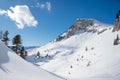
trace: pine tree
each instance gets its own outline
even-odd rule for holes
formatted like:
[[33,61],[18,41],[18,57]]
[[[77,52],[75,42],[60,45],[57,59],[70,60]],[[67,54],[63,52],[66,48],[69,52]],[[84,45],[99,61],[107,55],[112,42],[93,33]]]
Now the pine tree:
[[18,45],[22,44],[21,40],[21,36],[20,35],[16,35],[13,39],[13,45],[19,46]]
[[25,51],[24,47],[22,47],[20,52],[20,56],[24,59],[25,59],[27,55],[27,51]]
[[9,32],[8,33],[7,29],[3,35],[3,39],[2,40],[5,44],[6,45],[8,46],[8,42],[9,40],[8,36]]
[[37,54],[37,58],[40,58],[40,52],[38,50]]
[[120,10],[119,10],[116,15],[116,20],[120,20],[118,19],[120,15]]
[[16,53],[17,51],[19,48],[19,46],[20,48],[22,43],[21,40],[21,36],[20,35],[16,35],[13,39],[12,42],[14,46],[15,44],[15,49]]
[[119,18],[119,14],[117,13],[116,15],[116,19],[118,19]]
[[88,51],[87,45],[85,50]]
[[116,19],[118,19],[120,15],[120,9],[116,15]]
[[27,53],[27,52],[26,50],[24,54],[24,55],[26,59]]
[[114,39],[114,43],[112,44],[117,45],[119,44],[119,39],[120,41],[118,34],[116,39]]
[[12,47],[13,51],[14,51],[20,56],[24,59],[25,59],[27,55],[27,50],[26,52],[23,45],[22,47],[22,43],[21,36],[20,35],[16,35],[13,39],[12,41],[13,45],[16,45]]
[[0,33],[0,41],[2,39],[2,35],[3,35],[1,30]]
[[115,39],[119,40],[119,37],[117,33],[117,38]]

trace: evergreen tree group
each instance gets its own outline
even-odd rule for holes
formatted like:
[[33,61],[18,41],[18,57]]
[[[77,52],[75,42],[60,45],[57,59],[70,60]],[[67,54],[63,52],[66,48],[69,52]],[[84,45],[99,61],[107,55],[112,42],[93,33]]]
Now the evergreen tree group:
[[7,46],[10,48],[20,56],[24,59],[25,59],[27,55],[27,51],[25,51],[24,46],[22,44],[21,36],[19,34],[15,36],[12,40],[13,47],[12,45],[12,47],[8,46],[8,41],[10,41],[9,37],[8,39],[9,32],[6,30],[2,35],[2,31],[0,31],[0,38],[5,44]]
[[12,42],[14,46],[12,47],[13,51],[14,51],[24,59],[25,59],[27,55],[27,50],[26,52],[23,45],[22,47],[22,43],[21,36],[19,34],[15,36],[12,40]]

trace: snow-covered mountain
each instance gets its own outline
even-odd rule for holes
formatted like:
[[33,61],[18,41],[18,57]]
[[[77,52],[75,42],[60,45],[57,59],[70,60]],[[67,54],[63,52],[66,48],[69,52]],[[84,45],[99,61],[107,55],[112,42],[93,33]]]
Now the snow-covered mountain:
[[107,26],[109,25],[101,23],[99,21],[92,19],[77,19],[75,23],[66,31],[62,34],[57,37],[54,41],[61,41],[63,39],[69,38],[71,36],[79,32],[83,33],[86,32],[92,32],[94,33],[98,30],[96,29],[100,26],[104,26],[102,25]]
[[21,58],[15,53],[8,48],[0,41],[0,80],[65,80],[55,75],[51,74],[51,73],[44,70],[35,66],[32,64],[26,61]]
[[[49,43],[39,48],[34,49],[30,50],[29,51],[27,59],[30,63],[31,62],[37,66],[56,74],[64,77],[71,80],[119,80],[120,78],[120,44],[114,45],[114,42],[118,35],[119,38],[120,36],[120,32],[112,32],[113,28],[113,25],[108,25],[92,19],[78,19],[67,31],[62,34],[56,39]],[[37,55],[38,51],[41,54]]]

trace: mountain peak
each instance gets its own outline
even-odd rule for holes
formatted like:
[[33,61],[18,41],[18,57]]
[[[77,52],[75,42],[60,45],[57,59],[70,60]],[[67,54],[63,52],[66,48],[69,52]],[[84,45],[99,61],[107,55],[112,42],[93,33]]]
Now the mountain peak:
[[75,34],[79,32],[83,32],[81,33],[86,32],[91,32],[95,33],[96,32],[98,27],[108,26],[108,24],[102,23],[94,19],[78,18],[77,18],[74,24],[67,30],[61,35],[60,35],[54,40],[56,41],[60,41],[74,35]]
[[93,25],[95,20],[91,19],[82,19],[78,18],[80,19],[76,19],[78,20],[72,25],[78,29],[84,29],[88,26],[92,26]]
[[89,26],[93,26],[94,25],[94,21],[96,20],[92,19],[87,19],[83,18],[85,19],[77,18],[74,24],[67,30],[61,35],[60,35],[54,40],[57,41],[61,41],[61,40],[69,37],[73,35],[77,32],[81,30],[83,31],[86,30],[87,27]]

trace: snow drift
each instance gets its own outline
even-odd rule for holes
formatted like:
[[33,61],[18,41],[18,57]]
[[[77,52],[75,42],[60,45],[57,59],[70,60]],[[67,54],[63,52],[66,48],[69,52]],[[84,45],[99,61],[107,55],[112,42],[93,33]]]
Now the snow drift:
[[0,41],[0,80],[64,80],[62,79],[61,78],[51,74],[48,72],[42,69],[38,68],[30,63],[26,61],[21,58],[8,48]]

